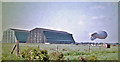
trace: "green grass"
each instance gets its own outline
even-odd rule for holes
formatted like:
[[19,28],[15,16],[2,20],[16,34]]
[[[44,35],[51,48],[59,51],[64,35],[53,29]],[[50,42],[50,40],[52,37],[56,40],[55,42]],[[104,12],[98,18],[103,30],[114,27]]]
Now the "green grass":
[[0,62],[2,61],[2,44],[0,42]]
[[[98,58],[96,59],[99,60],[118,60],[118,46],[111,46],[111,48],[107,48],[95,46],[91,46],[90,53],[89,50],[89,46],[87,45],[80,45],[66,44],[40,44],[25,43],[21,43],[19,44],[20,52],[26,50],[24,49],[33,48],[37,48],[38,46],[39,45],[40,50],[41,49],[45,49],[48,50],[48,54],[49,54],[55,51],[63,52],[65,59],[66,61],[69,57],[69,60],[78,60],[78,57],[82,56],[89,57],[93,55]],[[24,60],[23,58],[17,57],[15,51],[14,52],[13,54],[10,54],[11,50],[13,47],[14,43],[2,43],[2,60]],[[56,50],[57,48],[58,45],[58,50]]]

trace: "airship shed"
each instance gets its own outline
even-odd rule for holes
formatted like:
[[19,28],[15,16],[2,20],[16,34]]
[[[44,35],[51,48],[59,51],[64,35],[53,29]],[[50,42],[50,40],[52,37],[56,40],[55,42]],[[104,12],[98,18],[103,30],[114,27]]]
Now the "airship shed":
[[16,43],[14,42],[19,41],[21,43],[26,43],[27,39],[29,35],[29,31],[25,30],[18,29],[14,29],[10,28],[10,29],[4,31],[3,33],[2,42],[5,43]]
[[17,29],[9,29],[3,32],[3,42],[6,43],[16,43],[14,42],[19,41],[21,43],[49,43],[53,44],[51,43],[58,44],[74,44],[75,42],[73,38],[72,34],[71,34],[67,32],[54,30],[42,28],[35,28],[31,30],[30,31]]

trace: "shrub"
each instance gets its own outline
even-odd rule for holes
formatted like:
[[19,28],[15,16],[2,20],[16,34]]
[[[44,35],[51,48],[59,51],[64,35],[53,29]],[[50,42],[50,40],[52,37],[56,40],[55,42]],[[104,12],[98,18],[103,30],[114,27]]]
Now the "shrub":
[[57,51],[55,49],[51,48],[49,49],[52,50]]
[[80,51],[80,49],[76,50],[79,51]]
[[88,52],[88,50],[86,49],[83,50],[86,52]]
[[79,55],[78,60],[86,61],[84,60],[91,60],[92,61],[97,60],[97,57],[94,55],[87,56],[89,55],[85,56],[80,56]]
[[117,53],[117,51],[110,51],[105,50],[105,51],[100,52],[102,53]]
[[45,60],[45,61],[49,59],[47,50],[36,49],[34,48],[30,48],[26,50],[24,50],[24,51],[20,53],[20,57],[21,57],[27,60]]
[[52,60],[63,60],[64,58],[64,56],[62,52],[52,52],[50,55],[49,59]]
[[88,53],[80,52],[74,52],[74,56],[79,55],[86,55]]
[[78,60],[84,61],[82,62],[85,62],[85,57],[80,56],[79,55]]
[[68,51],[66,49],[62,49],[62,51]]
[[81,52],[73,51],[74,52],[70,52],[63,54],[66,56],[70,56],[68,55],[73,56],[84,55],[90,55],[90,53]]
[[97,60],[97,57],[95,55],[92,55],[85,57],[85,60],[93,60],[91,61]]

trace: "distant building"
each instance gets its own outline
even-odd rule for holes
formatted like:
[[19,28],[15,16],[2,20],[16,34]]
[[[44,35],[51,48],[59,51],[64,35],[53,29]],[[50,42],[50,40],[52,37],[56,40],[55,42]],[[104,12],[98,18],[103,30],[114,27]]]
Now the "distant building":
[[29,33],[30,32],[26,30],[14,29],[11,28],[3,32],[2,44],[3,43],[16,43],[14,42],[19,41],[21,43],[25,43],[27,40]]
[[39,43],[50,44],[48,43],[52,44],[50,43],[61,44],[74,44],[75,42],[73,38],[72,34],[62,31],[58,31],[49,29],[40,28],[36,28],[30,31],[17,29],[11,29],[11,28],[3,32],[3,40],[2,38],[3,43],[16,43],[14,42],[19,41],[21,43]]
[[49,43],[62,44],[74,44],[75,42],[72,36],[72,34],[62,31],[58,31],[49,29],[40,28],[36,28],[30,31],[30,35],[29,35],[27,43]]

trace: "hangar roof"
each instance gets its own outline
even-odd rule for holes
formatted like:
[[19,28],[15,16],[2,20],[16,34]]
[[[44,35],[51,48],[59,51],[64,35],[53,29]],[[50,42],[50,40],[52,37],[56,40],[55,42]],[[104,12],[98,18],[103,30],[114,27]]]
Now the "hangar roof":
[[71,34],[69,33],[64,31],[60,31],[54,30],[43,28],[36,28],[32,30],[31,31],[39,29],[39,30],[52,32],[57,32],[67,34]]

